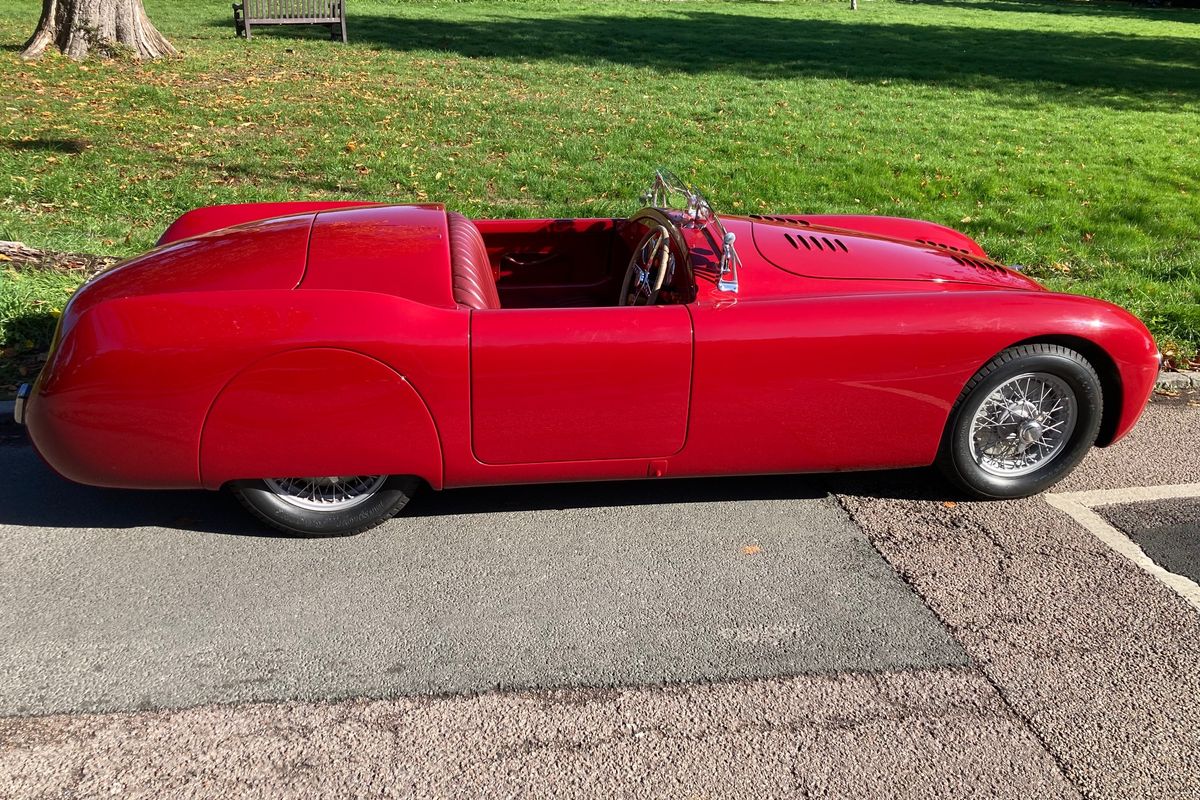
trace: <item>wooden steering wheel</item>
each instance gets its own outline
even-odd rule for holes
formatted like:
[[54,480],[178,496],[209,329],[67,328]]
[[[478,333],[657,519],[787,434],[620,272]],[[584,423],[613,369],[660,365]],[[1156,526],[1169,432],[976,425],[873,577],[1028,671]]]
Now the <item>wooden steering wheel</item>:
[[634,250],[626,271],[618,303],[622,306],[654,305],[669,273],[673,271],[675,260],[670,248],[671,241],[669,232],[663,225],[657,225],[646,234]]

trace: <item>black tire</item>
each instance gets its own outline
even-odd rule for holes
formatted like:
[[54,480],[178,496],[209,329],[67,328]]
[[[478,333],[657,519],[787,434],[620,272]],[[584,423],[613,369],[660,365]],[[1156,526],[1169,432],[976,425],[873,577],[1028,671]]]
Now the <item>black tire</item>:
[[319,510],[301,508],[284,500],[262,480],[239,481],[231,484],[232,491],[246,509],[268,525],[293,536],[306,537],[329,537],[353,535],[374,528],[391,518],[407,504],[418,486],[417,479],[401,476],[392,476],[376,491],[365,500],[348,508],[341,509]]
[[[1082,355],[1066,347],[1050,344],[1029,344],[1004,350],[984,366],[965,386],[952,409],[936,464],[952,484],[974,496],[987,499],[1019,498],[1037,494],[1063,478],[1075,468],[1095,442],[1101,422],[1103,407],[1101,383],[1094,368]],[[1013,378],[1025,373],[1045,373],[1058,378],[1073,392],[1076,406],[1075,426],[1060,450],[1031,472],[1022,475],[1000,476],[984,469],[971,452],[971,426],[976,412],[992,392]]]

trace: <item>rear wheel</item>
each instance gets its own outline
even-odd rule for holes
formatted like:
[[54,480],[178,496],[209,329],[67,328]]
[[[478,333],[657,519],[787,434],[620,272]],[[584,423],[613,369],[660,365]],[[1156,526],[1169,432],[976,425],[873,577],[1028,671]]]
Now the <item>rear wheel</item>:
[[379,525],[396,514],[410,499],[417,486],[416,479],[398,476],[367,475],[266,479],[236,482],[232,487],[236,496],[249,511],[269,525],[287,533],[300,536],[339,536],[356,534]]
[[1096,439],[1102,415],[1102,388],[1094,368],[1081,354],[1060,345],[1032,344],[1007,349],[994,358],[969,381],[952,410],[937,464],[952,482],[973,495],[986,498],[1013,498],[1037,494],[1067,475],[1081,461]]

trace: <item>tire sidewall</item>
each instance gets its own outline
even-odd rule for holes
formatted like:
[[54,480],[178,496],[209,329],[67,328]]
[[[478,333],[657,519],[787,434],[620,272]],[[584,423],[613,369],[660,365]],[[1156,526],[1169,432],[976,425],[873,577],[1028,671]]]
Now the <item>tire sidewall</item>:
[[415,488],[413,481],[393,476],[369,499],[346,509],[325,511],[302,509],[288,503],[271,491],[261,479],[236,483],[234,489],[242,501],[250,510],[269,524],[292,535],[310,537],[328,537],[352,535],[376,526],[395,515],[410,499]]
[[[1081,461],[1096,439],[1102,415],[1102,397],[1100,383],[1094,371],[1078,356],[1073,358],[1065,353],[1036,352],[1018,355],[987,374],[961,401],[950,426],[948,446],[951,466],[959,482],[972,491],[987,497],[998,498],[1022,497],[1038,493],[1061,479]],[[1065,447],[1050,461],[1040,468],[1026,475],[1005,477],[990,474],[977,464],[971,452],[971,422],[978,408],[995,389],[1017,375],[1040,372],[1053,375],[1063,380],[1075,394],[1077,414],[1075,427]]]

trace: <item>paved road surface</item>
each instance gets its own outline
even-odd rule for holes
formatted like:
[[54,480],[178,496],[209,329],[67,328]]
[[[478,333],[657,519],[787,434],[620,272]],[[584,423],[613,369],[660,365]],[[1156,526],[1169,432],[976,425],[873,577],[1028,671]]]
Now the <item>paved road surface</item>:
[[1200,582],[1200,498],[1182,498],[1155,502],[1117,505],[1101,509],[1102,516],[1137,543],[1157,564],[1177,574],[1185,576],[1196,582]]
[[[1069,781],[1091,798],[1198,798],[1200,789],[1200,615],[1185,601],[1041,497],[1001,503],[960,503],[948,508],[936,487],[900,479],[882,489],[863,476],[841,486],[845,503],[882,553],[946,623],[976,664],[1057,760]],[[1051,491],[1063,492],[1196,483],[1200,470],[1200,411],[1185,404],[1173,407],[1154,404],[1129,438],[1111,449],[1094,451],[1075,473]],[[1200,527],[1200,518],[1192,518],[1190,528]]]
[[[426,515],[338,548],[229,535],[244,524],[233,509],[202,495],[133,497],[46,484],[36,490],[52,504],[31,504],[10,493],[0,498],[0,537],[23,564],[0,567],[5,597],[51,626],[21,646],[4,643],[4,664],[38,664],[0,672],[9,702],[98,703],[95,687],[132,685],[82,670],[71,649],[92,647],[100,662],[129,665],[129,655],[102,649],[87,637],[141,620],[182,625],[194,642],[207,631],[187,610],[201,608],[225,660],[216,666],[178,665],[176,694],[212,692],[216,673],[249,674],[235,647],[247,645],[246,627],[272,622],[292,635],[321,629],[331,641],[365,627],[386,632],[399,607],[395,585],[427,604],[424,625],[411,610],[392,640],[431,642],[435,622],[452,621],[463,640],[425,669],[427,685],[473,675],[480,682],[579,681],[600,636],[620,655],[601,653],[595,683],[623,671],[642,686],[546,689],[368,700],[222,705],[130,713],[0,718],[0,796],[110,795],[323,796],[352,793],[430,797],[567,796],[660,797],[999,797],[1196,798],[1200,794],[1200,616],[1186,602],[1042,498],[1003,503],[959,502],[925,472],[818,479],[650,484],[631,494],[623,487],[445,495],[424,506]],[[1200,470],[1200,415],[1184,403],[1154,407],[1129,441],[1090,456],[1060,491],[1195,483]],[[349,630],[311,619],[318,608],[344,621],[329,570],[363,577],[361,613]],[[1161,510],[1123,508],[1125,527],[1170,514],[1186,532],[1200,525],[1188,503]],[[654,674],[730,676],[735,666],[783,676],[656,685]],[[132,642],[148,653],[143,683],[156,681],[155,647],[174,648],[180,641],[146,623],[152,635]],[[970,659],[965,666],[897,583],[896,576],[932,610]],[[296,692],[329,692],[330,672],[300,669]],[[844,508],[890,566],[883,570],[837,508]],[[475,667],[446,657],[473,652],[505,656]],[[294,657],[249,640],[249,650],[287,664]],[[637,620],[587,626],[600,609]],[[34,625],[9,613],[1,630],[30,633]],[[586,626],[582,635],[552,621],[569,612]],[[392,665],[386,647],[367,642],[373,663]],[[266,683],[220,691],[280,691],[277,675]],[[60,596],[67,623],[38,606]],[[501,568],[464,568],[484,554]],[[542,630],[516,613],[544,612]],[[253,591],[279,602],[268,612],[258,606]],[[611,518],[614,490],[630,505]],[[218,617],[229,602],[250,615]],[[514,640],[485,642],[485,628]],[[835,635],[848,624],[857,646]],[[43,577],[46,587],[27,586],[29,573]],[[837,507],[816,489],[834,488]],[[865,657],[885,668],[852,667]],[[908,627],[876,630],[898,618]]]
[[0,473],[22,476],[0,487],[0,714],[127,710],[255,700],[320,699],[540,687],[628,685],[966,663],[964,653],[914,594],[900,581],[839,506],[804,479],[549,487],[464,492],[418,499],[413,514],[365,534],[345,539],[299,540],[260,536],[257,524],[221,495],[115,492],[72,486],[50,473],[28,449],[0,448]]

